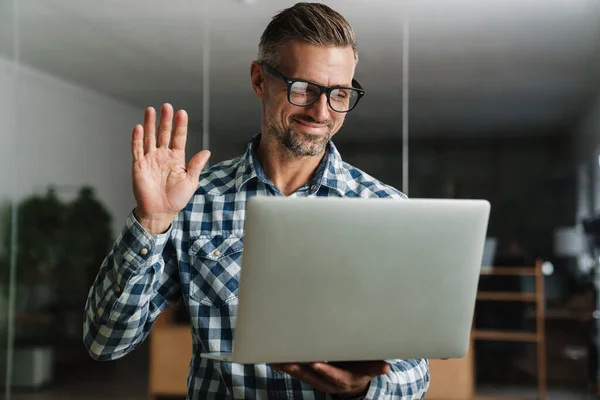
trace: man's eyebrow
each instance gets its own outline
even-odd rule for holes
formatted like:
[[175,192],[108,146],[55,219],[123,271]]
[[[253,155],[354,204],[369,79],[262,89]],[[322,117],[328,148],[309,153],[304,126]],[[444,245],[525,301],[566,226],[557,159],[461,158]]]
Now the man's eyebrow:
[[[308,79],[302,76],[297,76],[299,77],[289,77],[289,79],[296,79],[306,81],[319,85],[328,87],[325,85],[310,79]],[[353,87],[352,83],[347,83],[343,84],[339,84],[328,86],[331,87],[346,87],[351,88]]]

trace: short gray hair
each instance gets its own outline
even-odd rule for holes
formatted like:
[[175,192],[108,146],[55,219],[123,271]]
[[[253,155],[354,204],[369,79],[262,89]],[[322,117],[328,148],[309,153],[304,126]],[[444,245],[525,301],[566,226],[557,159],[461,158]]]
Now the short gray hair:
[[266,62],[276,68],[280,63],[282,55],[282,49],[285,43],[291,40],[298,40],[315,45],[327,47],[352,47],[355,57],[355,63],[358,62],[358,52],[356,36],[348,21],[340,14],[324,4],[302,2],[283,10],[274,16],[261,36],[259,47],[258,60]]

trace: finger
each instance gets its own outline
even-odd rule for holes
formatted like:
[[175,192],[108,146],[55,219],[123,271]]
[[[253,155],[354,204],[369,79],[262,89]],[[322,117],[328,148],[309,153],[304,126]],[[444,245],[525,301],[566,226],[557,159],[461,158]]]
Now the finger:
[[188,116],[185,110],[179,110],[175,116],[175,125],[173,134],[172,145],[172,150],[178,151],[185,152],[185,148],[187,136],[188,120]]
[[357,374],[360,374],[371,377],[374,377],[386,374],[391,370],[390,366],[387,362],[383,361],[361,361],[357,362],[351,361],[353,362],[339,362],[324,364],[350,371]]
[[291,376],[303,382],[312,386],[317,390],[328,393],[338,393],[346,389],[336,385],[325,379],[315,372],[299,364],[284,364],[281,369]]
[[165,102],[161,110],[160,123],[158,131],[158,147],[168,147],[170,143],[171,133],[172,129],[173,109],[171,105]]
[[194,180],[194,181],[198,181],[203,168],[208,160],[211,154],[208,150],[203,150],[192,157],[188,165],[187,171],[188,177]]
[[146,153],[150,151],[155,149],[156,145],[156,110],[152,107],[148,107],[145,112],[144,125],[144,149]]
[[143,158],[144,152],[144,142],[143,144],[144,136],[144,132],[143,127],[138,123],[134,128],[132,134],[132,149],[133,161],[137,161]]
[[337,386],[349,386],[356,379],[355,375],[351,371],[334,366],[327,363],[316,362],[311,364],[312,369],[319,375],[323,378],[336,385]]

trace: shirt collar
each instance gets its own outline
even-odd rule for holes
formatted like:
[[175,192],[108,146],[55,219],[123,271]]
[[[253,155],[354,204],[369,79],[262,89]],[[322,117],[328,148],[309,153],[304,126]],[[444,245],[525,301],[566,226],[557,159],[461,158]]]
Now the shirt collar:
[[[312,192],[317,192],[322,185],[336,191],[343,197],[347,188],[346,181],[346,170],[340,154],[330,139],[327,146],[326,152],[309,184]],[[256,148],[260,140],[261,134],[257,134],[248,143],[247,148],[237,169],[235,180],[236,190],[238,191],[248,182],[253,179],[258,179],[268,185],[273,185],[266,176],[262,167],[256,156]]]

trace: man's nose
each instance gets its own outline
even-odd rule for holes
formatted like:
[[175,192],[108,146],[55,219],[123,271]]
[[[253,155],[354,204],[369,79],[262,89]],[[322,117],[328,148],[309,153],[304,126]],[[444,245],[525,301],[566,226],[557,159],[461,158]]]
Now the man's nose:
[[315,120],[319,121],[323,121],[328,120],[329,112],[327,97],[326,93],[322,93],[317,99],[317,100],[308,107],[308,114],[312,116]]

